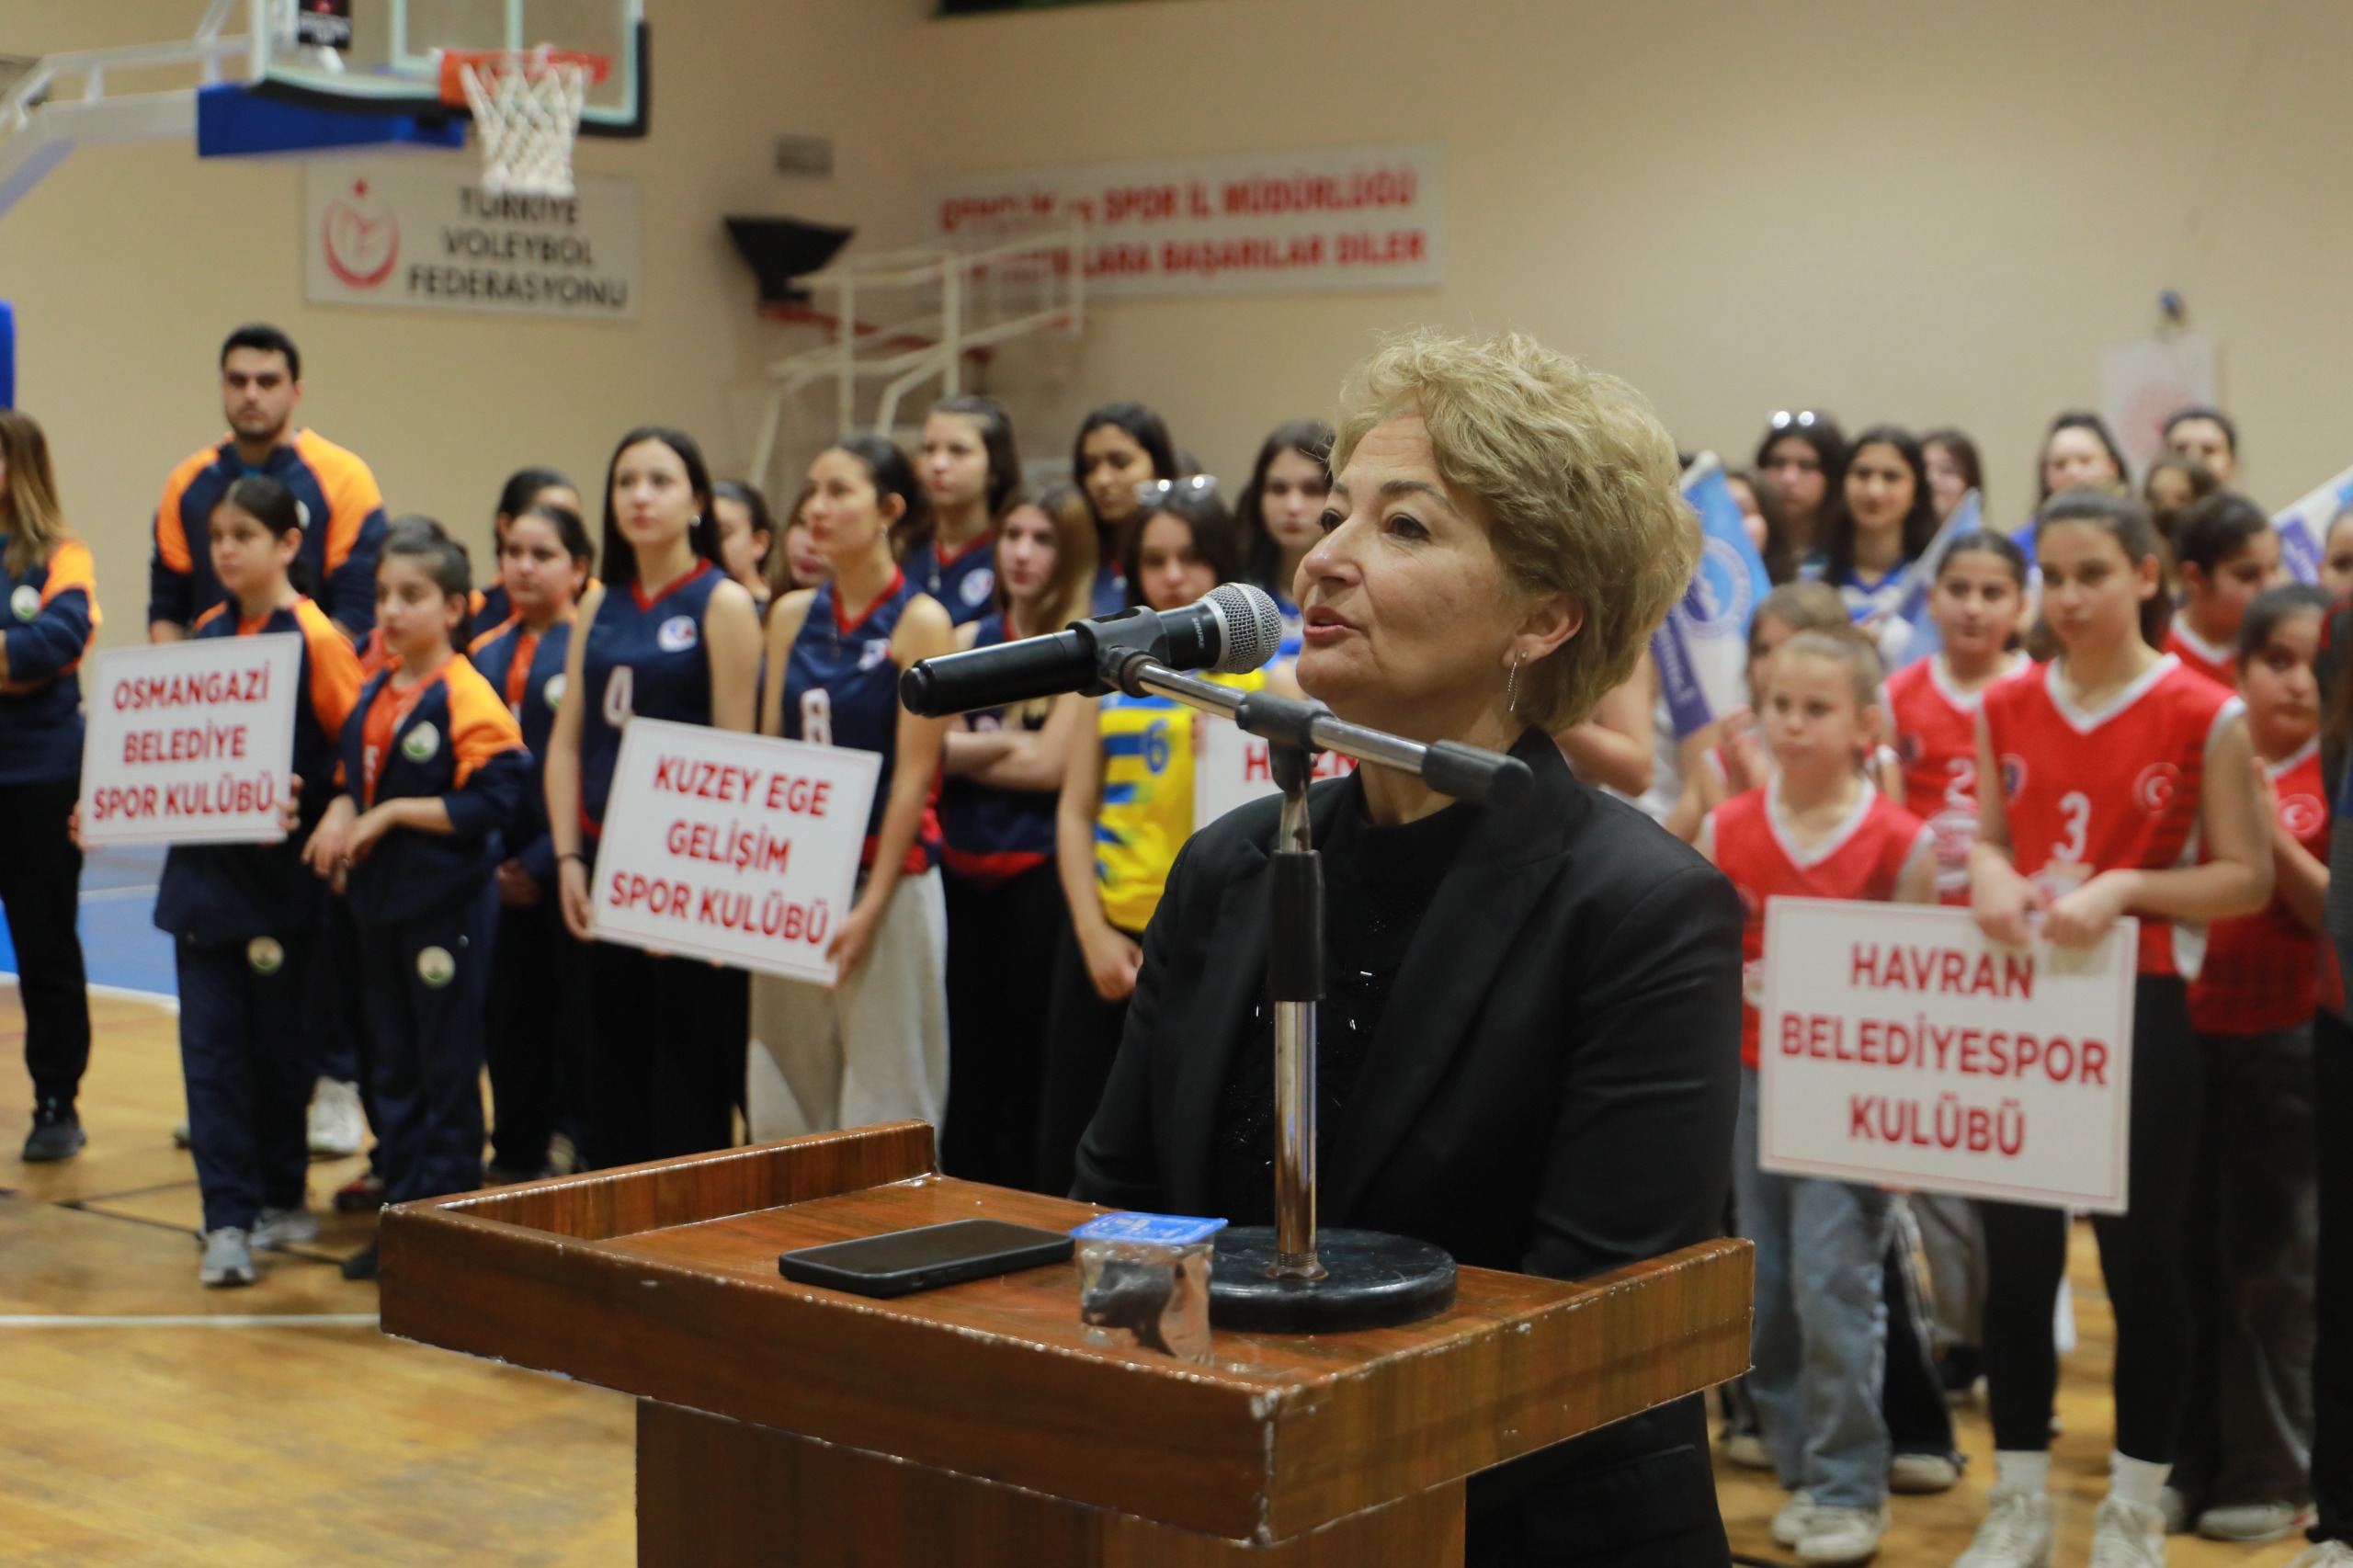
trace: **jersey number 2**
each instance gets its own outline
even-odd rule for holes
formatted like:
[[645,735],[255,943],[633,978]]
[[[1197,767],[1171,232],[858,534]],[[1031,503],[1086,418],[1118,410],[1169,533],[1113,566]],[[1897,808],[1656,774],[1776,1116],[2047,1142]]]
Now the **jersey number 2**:
[[801,704],[801,738],[810,744],[832,745],[830,721],[830,696],[824,688],[813,687],[802,694]]
[[2082,791],[2069,791],[2062,796],[2058,806],[2066,829],[2066,836],[2052,846],[2052,856],[2056,860],[2080,864],[2086,850],[2091,805],[2087,795]]

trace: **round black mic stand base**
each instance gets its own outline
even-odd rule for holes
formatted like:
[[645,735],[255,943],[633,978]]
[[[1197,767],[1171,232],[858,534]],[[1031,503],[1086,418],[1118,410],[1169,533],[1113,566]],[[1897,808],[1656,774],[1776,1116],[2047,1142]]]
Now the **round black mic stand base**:
[[1277,1233],[1272,1226],[1229,1227],[1216,1234],[1210,1291],[1211,1325],[1225,1331],[1289,1334],[1334,1333],[1403,1325],[1445,1312],[1456,1299],[1457,1265],[1441,1248],[1408,1238],[1354,1229],[1320,1229],[1314,1235],[1314,1257],[1325,1275],[1315,1280],[1268,1277],[1277,1260]]

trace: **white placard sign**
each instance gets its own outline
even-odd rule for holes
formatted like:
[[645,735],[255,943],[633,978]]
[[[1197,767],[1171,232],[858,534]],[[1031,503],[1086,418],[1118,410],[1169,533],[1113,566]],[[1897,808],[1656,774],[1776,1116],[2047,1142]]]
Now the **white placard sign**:
[[289,789],[303,639],[291,632],[191,641],[98,652],[91,657],[79,812],[85,844],[276,843],[285,836],[278,816]]
[[931,180],[924,187],[924,230],[949,247],[972,251],[1031,233],[1081,225],[1088,230],[1085,283],[1091,296],[1112,298],[1285,290],[1434,287],[1443,282],[1445,267],[1444,146],[1436,142],[1184,157],[972,173]]
[[745,969],[830,984],[836,977],[825,949],[849,912],[881,758],[875,754],[636,717],[623,731],[592,881],[593,924],[599,937],[661,951],[689,954]]
[[[1194,767],[1194,824],[1197,831],[1252,800],[1280,792],[1271,774],[1269,759],[1270,742],[1244,731],[1229,720],[1202,713],[1196,720]],[[1312,777],[1320,779],[1342,777],[1356,767],[1355,759],[1329,751],[1316,754]]]
[[1760,1164],[1776,1171],[2107,1212],[2125,1211],[2137,921],[2126,917],[2091,949],[2005,949],[1986,941],[1964,908],[1776,898],[1767,903],[1765,991],[1760,1021]]
[[581,177],[574,198],[491,196],[479,185],[479,167],[470,161],[419,157],[357,163],[342,158],[313,159],[305,164],[304,275],[306,296],[313,302],[408,309],[522,313],[590,322],[634,321],[640,306],[639,219],[636,187],[625,179]]

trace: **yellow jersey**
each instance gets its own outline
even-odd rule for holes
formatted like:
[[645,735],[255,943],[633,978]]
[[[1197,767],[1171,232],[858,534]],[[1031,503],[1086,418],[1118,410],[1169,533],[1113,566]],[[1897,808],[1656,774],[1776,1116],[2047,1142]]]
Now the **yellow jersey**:
[[[1165,697],[1136,698],[1117,691],[1099,699],[1097,724],[1101,760],[1101,794],[1095,824],[1096,873],[1105,916],[1113,926],[1132,933],[1143,930],[1161,899],[1175,856],[1194,829],[1193,710]],[[1205,678],[1246,693],[1265,687],[1267,676],[1264,669],[1239,676],[1211,673]]]

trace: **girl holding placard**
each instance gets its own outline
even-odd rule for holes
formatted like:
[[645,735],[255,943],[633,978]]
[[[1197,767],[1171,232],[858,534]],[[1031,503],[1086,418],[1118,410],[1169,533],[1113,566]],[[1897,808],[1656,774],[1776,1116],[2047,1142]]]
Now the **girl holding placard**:
[[2205,1071],[2204,1131],[2190,1186],[2188,1278],[2198,1331],[2191,1392],[2173,1482],[2200,1535],[2242,1542],[2273,1540],[2308,1520],[2307,1454],[2313,1440],[2312,1369],[2315,1303],[2314,1049],[2323,1028],[2341,1039],[2344,991],[2335,955],[2318,937],[2328,891],[2330,817],[2319,744],[2320,694],[2313,669],[2330,597],[2318,587],[2297,585],[2263,592],[2243,612],[2236,670],[2261,773],[2276,893],[2260,914],[2216,922],[2188,1001]]
[[[1020,1188],[1033,1179],[1041,1057],[1053,957],[1069,920],[1054,866],[1057,797],[1072,744],[1087,714],[1085,704],[1046,699],[962,715],[946,734],[946,780],[939,799],[949,938],[947,977],[949,1037],[955,1046],[941,1167],[950,1175]],[[1068,486],[1057,486],[1038,502],[1015,505],[998,530],[995,557],[995,612],[957,630],[959,649],[991,646],[1054,631],[1086,614],[1095,568],[1095,537],[1086,506]]]
[[[339,757],[342,787],[312,835],[303,858],[321,877],[341,880],[358,936],[360,992],[368,1030],[367,1064],[388,1204],[472,1189],[482,1183],[483,1021],[499,903],[495,870],[504,858],[502,834],[521,818],[531,771],[517,723],[499,694],[454,647],[470,620],[471,571],[464,549],[428,518],[402,519],[388,529],[377,570],[376,618],[392,661],[364,686],[344,726]],[[347,1278],[375,1277],[376,1243],[345,1263]]]
[[1881,1271],[1890,1239],[1891,1195],[1877,1186],[1768,1173],[1759,1164],[1758,1031],[1768,903],[1776,896],[1932,903],[1936,896],[1933,838],[1926,824],[1873,786],[1866,772],[1879,735],[1881,662],[1865,634],[1844,626],[1794,633],[1771,656],[1762,703],[1764,737],[1776,770],[1769,781],[1728,800],[1702,822],[1697,846],[1734,882],[1746,912],[1743,950],[1750,979],[1741,1044],[1744,1070],[1733,1167],[1740,1227],[1757,1248],[1754,1369],[1746,1380],[1780,1483],[1794,1494],[1771,1523],[1772,1537],[1807,1564],[1859,1563],[1875,1553],[1885,1527],[1892,1442],[1880,1395],[1888,1337]]
[[[2041,510],[2036,540],[2045,617],[2061,652],[2050,664],[1986,689],[1978,729],[1979,841],[1972,855],[1972,907],[1984,934],[2005,946],[2092,947],[2127,913],[2140,917],[2131,1073],[2129,1211],[2093,1217],[2116,1324],[2115,1436],[2110,1490],[2097,1517],[2094,1560],[2120,1564],[2163,1562],[2161,1495],[2173,1460],[2187,1385],[2190,1342],[2182,1277],[2182,1211],[2202,1091],[2185,978],[2196,975],[2204,922],[2255,913],[2272,895],[2272,857],[2253,777],[2253,752],[2241,703],[2226,690],[2159,651],[2167,618],[2161,545],[2139,501],[2085,486],[2055,494]],[[2047,1560],[2052,1538],[2047,1456],[2056,1375],[2052,1303],[2066,1267],[2067,1219],[2061,1209],[1981,1201],[1989,1265],[1984,1349],[1998,1469],[1989,1515],[1959,1568],[2026,1568]]]
[[500,577],[511,598],[512,619],[473,642],[469,658],[516,717],[533,762],[532,785],[498,872],[501,909],[490,984],[486,1051],[494,1113],[491,1180],[523,1180],[550,1172],[551,1142],[560,1131],[568,1147],[566,1168],[575,1162],[585,1062],[574,1046],[585,1041],[585,972],[581,944],[564,928],[556,896],[557,868],[544,808],[544,761],[556,711],[562,703],[575,602],[593,564],[593,546],[577,511],[553,503],[532,503],[509,522],[502,541]]
[[28,1164],[69,1158],[85,1143],[75,1105],[91,1039],[82,952],[76,928],[81,857],[68,824],[78,797],[85,737],[80,685],[74,674],[98,624],[91,552],[64,526],[44,432],[31,416],[0,408],[0,898],[17,954],[19,996],[26,1017],[25,1059],[34,1083],[34,1120],[22,1153]]
[[210,563],[229,597],[199,619],[194,639],[296,633],[303,640],[290,765],[295,796],[286,814],[288,835],[280,844],[178,845],[168,851],[156,895],[154,925],[174,937],[181,1051],[191,1146],[202,1199],[204,1252],[199,1277],[208,1286],[244,1286],[256,1278],[251,1249],[308,1242],[318,1231],[305,1205],[305,1112],[313,1085],[304,1040],[312,1018],[312,965],[322,962],[320,889],[302,869],[303,846],[334,801],[337,744],[361,685],[360,665],[347,634],[296,584],[303,526],[296,496],[276,479],[256,473],[232,483],[208,521]]
[[[546,804],[565,925],[580,941],[595,939],[589,867],[605,816],[623,728],[633,715],[747,733],[754,729],[761,627],[751,595],[724,573],[710,476],[699,446],[683,432],[648,426],[625,434],[608,462],[599,580],[583,597],[566,657],[563,689],[578,699],[557,704],[544,769]],[[729,1146],[733,1137],[733,1108],[742,1093],[745,995],[744,972],[617,944],[599,945],[590,966],[591,1060],[585,1155],[591,1165],[614,1165]]]
[[764,975],[756,982],[746,1086],[746,1116],[755,1140],[910,1118],[941,1123],[949,1078],[949,1037],[945,990],[946,915],[937,866],[939,831],[932,810],[948,720],[922,719],[898,702],[899,674],[912,663],[955,651],[948,611],[911,581],[893,558],[892,536],[926,533],[928,498],[904,454],[884,437],[847,437],[812,462],[805,517],[832,573],[825,586],[788,596],[770,615],[762,732],[793,740],[877,752],[882,760],[867,823],[855,903],[827,948],[838,977],[833,986]]

